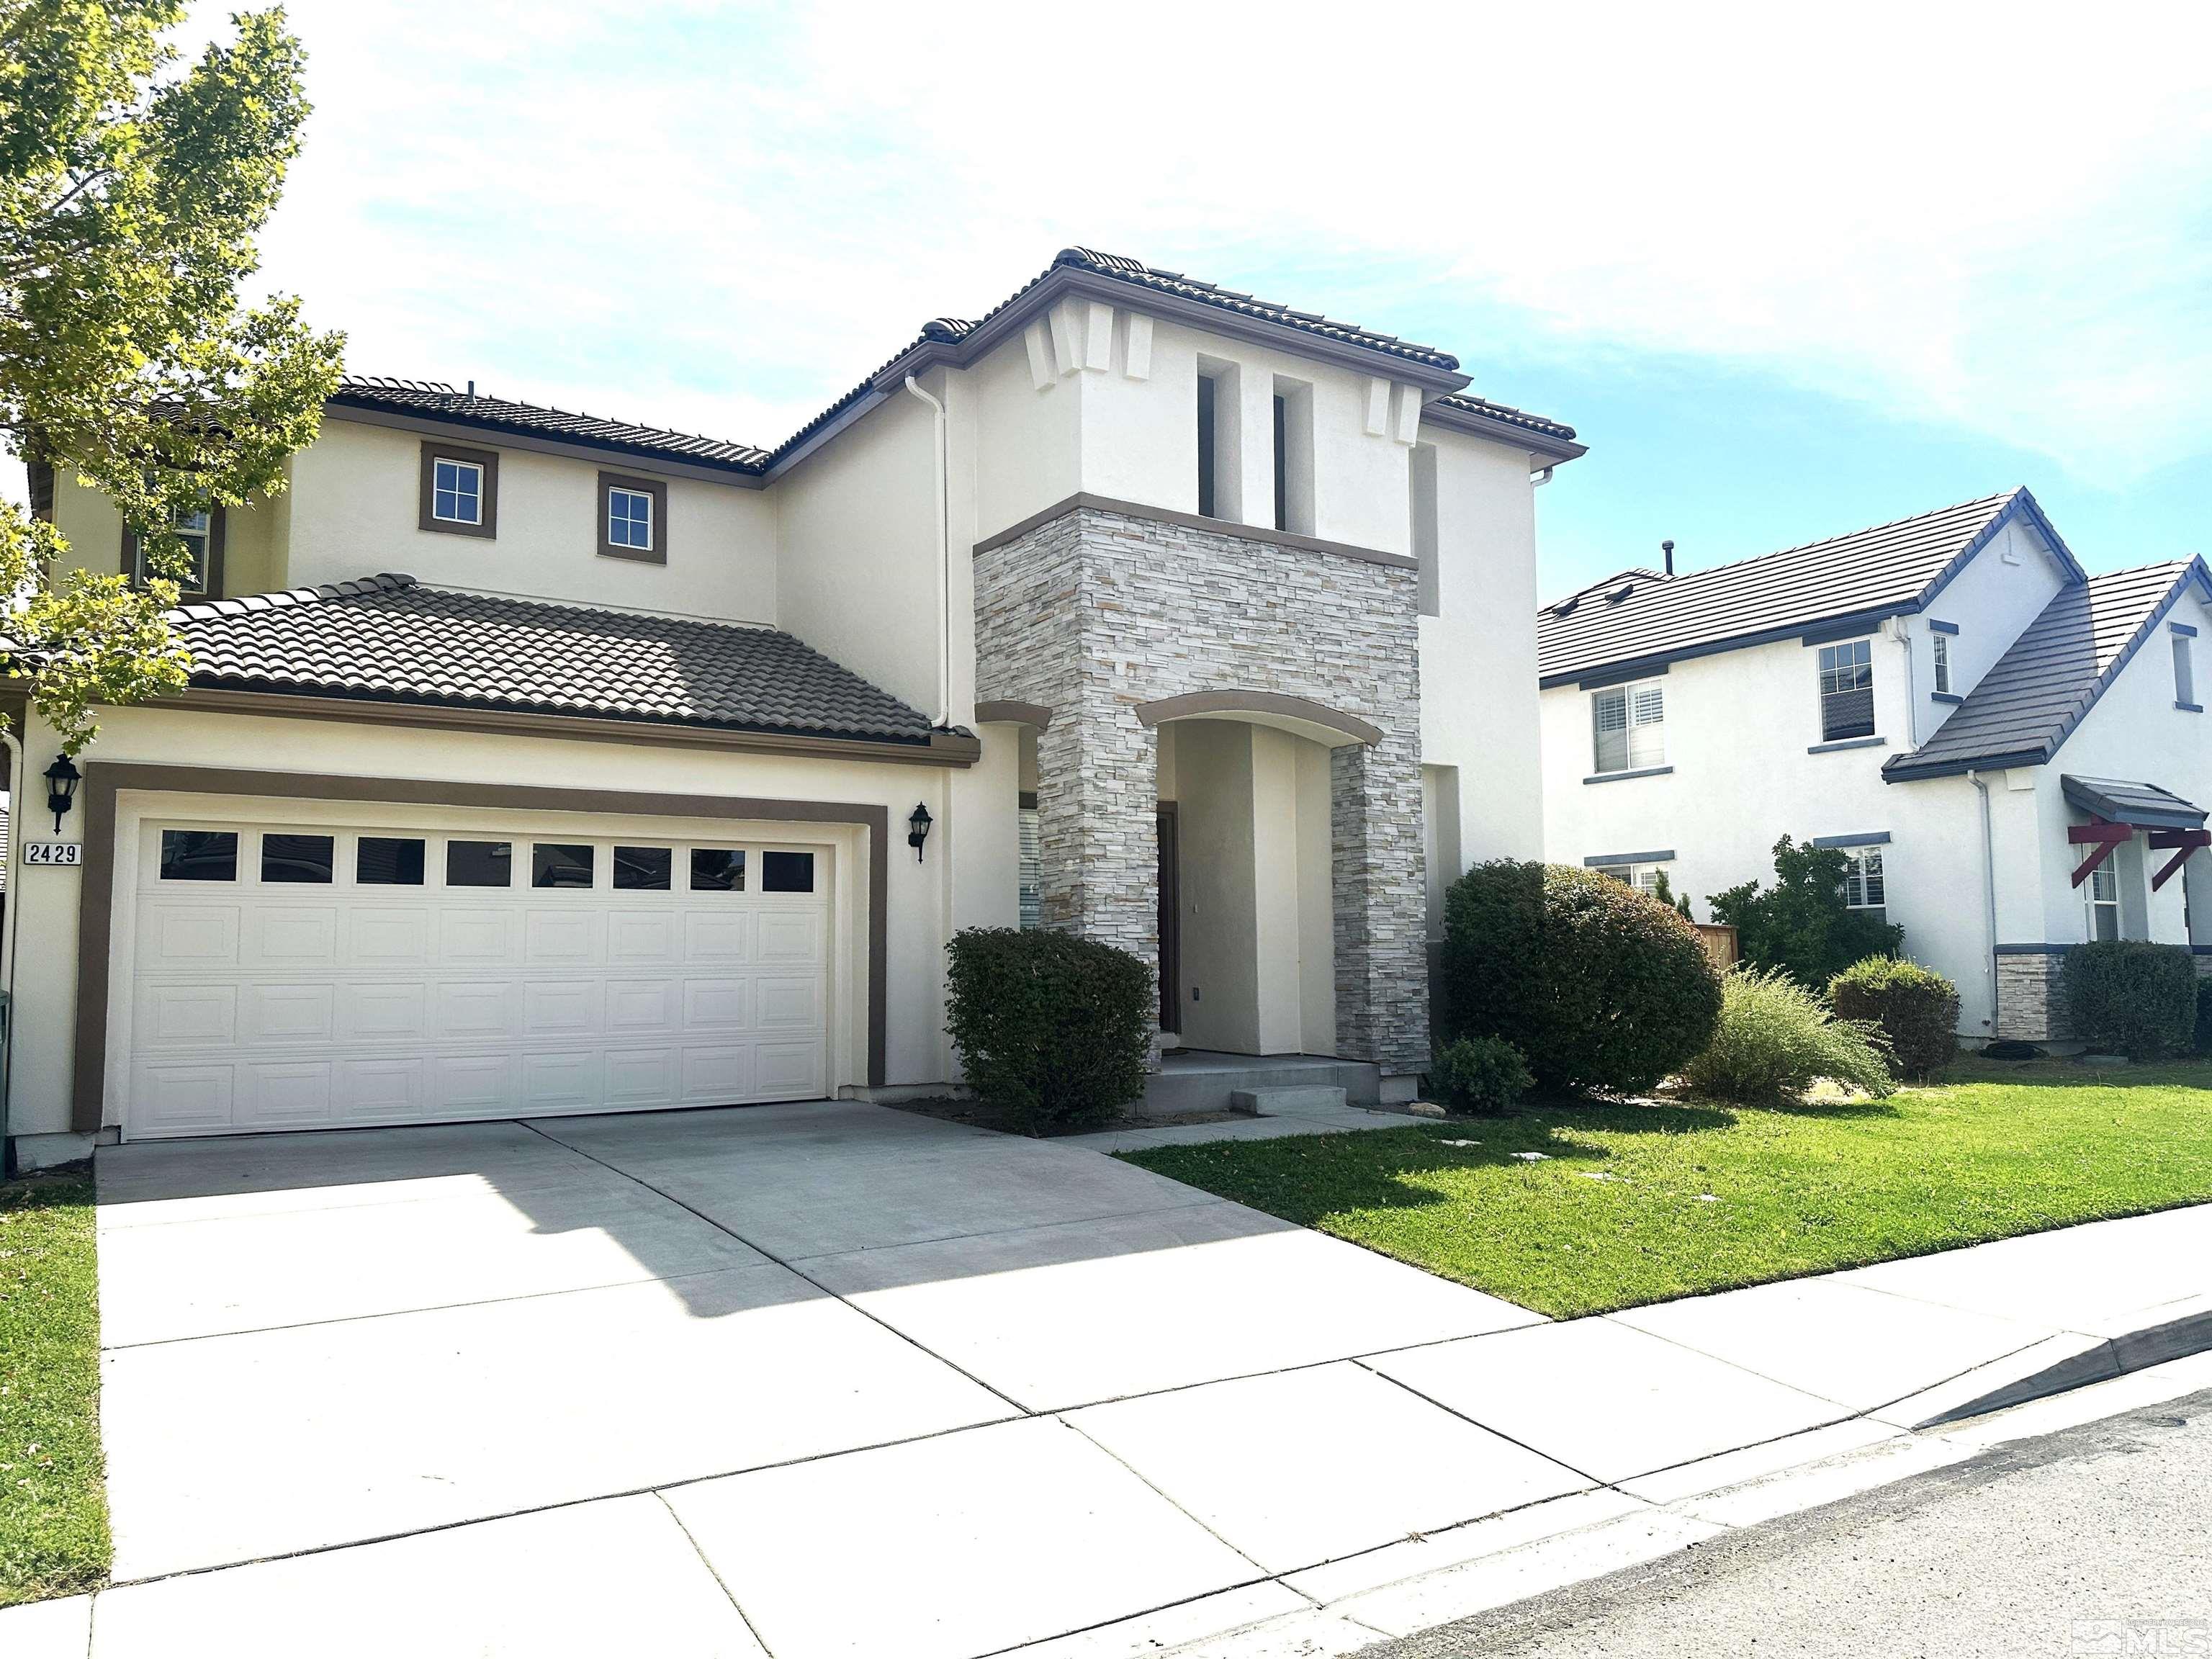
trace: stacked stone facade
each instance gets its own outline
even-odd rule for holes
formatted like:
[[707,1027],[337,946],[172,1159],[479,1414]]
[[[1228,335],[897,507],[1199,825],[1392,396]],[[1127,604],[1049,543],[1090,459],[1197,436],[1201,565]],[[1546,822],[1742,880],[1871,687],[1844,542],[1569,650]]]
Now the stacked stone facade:
[[1425,877],[1419,762],[1417,574],[1409,568],[1088,506],[1068,511],[975,556],[977,698],[1042,703],[1053,713],[1037,743],[1043,921],[1127,948],[1158,967],[1157,747],[1136,709],[1158,699],[1203,691],[1258,691],[1301,697],[1369,722],[1382,732],[1379,742],[1335,749],[1332,757],[1332,888],[1338,1052],[1400,1073],[1423,1070],[1428,1057]]
[[2002,1040],[2035,1042],[2069,1040],[2070,1033],[2059,985],[2064,951],[2007,951],[1997,955],[1997,1012],[1995,1034]]

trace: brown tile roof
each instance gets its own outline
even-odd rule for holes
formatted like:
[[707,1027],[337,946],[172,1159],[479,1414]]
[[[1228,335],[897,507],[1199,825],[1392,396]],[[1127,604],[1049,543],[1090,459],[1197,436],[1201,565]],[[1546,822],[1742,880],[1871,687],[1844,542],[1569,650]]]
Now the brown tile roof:
[[196,687],[280,691],[346,698],[538,712],[687,726],[927,744],[932,727],[922,714],[781,630],[629,613],[425,586],[407,575],[383,574],[317,587],[185,605],[168,613],[194,658],[191,681]]
[[[792,455],[862,399],[887,389],[893,368],[929,347],[957,348],[1067,268],[1181,300],[1403,360],[1428,370],[1456,375],[1458,360],[1446,352],[1184,276],[1085,247],[1061,249],[1052,265],[978,319],[934,318],[901,350],[772,449],[481,395],[438,381],[349,378],[331,401],[337,405],[427,416],[492,431],[542,434],[644,457],[676,459],[757,477]],[[1566,443],[1576,438],[1573,428],[1463,392],[1441,397],[1444,405]]]

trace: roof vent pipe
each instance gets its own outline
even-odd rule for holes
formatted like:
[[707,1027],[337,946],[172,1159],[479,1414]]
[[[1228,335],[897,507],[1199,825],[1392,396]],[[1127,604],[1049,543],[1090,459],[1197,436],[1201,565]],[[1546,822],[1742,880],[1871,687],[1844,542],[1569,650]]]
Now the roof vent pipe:
[[1665,539],[1661,543],[1664,561],[1664,574],[1670,578],[1674,574],[1674,557],[1675,544],[1672,539]]

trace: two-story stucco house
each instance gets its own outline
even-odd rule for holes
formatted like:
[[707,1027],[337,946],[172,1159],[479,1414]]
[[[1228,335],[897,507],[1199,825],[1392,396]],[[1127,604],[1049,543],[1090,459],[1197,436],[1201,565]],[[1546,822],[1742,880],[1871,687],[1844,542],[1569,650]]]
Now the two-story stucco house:
[[[1474,398],[1451,356],[1119,258],[1073,249],[980,321],[941,319],[781,446],[764,450],[416,382],[349,382],[276,496],[191,523],[198,569],[179,627],[196,659],[188,694],[106,714],[64,820],[20,815],[4,952],[15,998],[12,1127],[32,1157],[62,1155],[97,1133],[170,1136],[936,1091],[957,1075],[941,1018],[945,944],[960,927],[1037,922],[1109,939],[1158,964],[1164,1041],[1197,1050],[1340,1057],[1376,1092],[1405,1091],[1427,1058],[1425,939],[1435,890],[1469,860],[1538,851],[1534,487],[1581,449],[1570,428]],[[64,475],[33,489],[84,565],[131,569],[133,545],[108,503]],[[19,801],[35,806],[58,745],[21,708]],[[81,842],[82,864],[22,866],[22,842]]]
[[1846,899],[1904,927],[1905,951],[1957,981],[1965,1040],[2066,1038],[2051,993],[2065,950],[2091,938],[2136,938],[2192,945],[2212,967],[2212,860],[2204,851],[2212,772],[2197,659],[2212,619],[2212,579],[2198,558],[2087,576],[2027,490],[2022,489],[1781,552],[1693,573],[1629,569],[1546,607],[1539,617],[1547,854],[1653,886],[1659,872],[1695,902],[1747,879],[1772,880],[1770,849],[1783,834],[1847,851]]

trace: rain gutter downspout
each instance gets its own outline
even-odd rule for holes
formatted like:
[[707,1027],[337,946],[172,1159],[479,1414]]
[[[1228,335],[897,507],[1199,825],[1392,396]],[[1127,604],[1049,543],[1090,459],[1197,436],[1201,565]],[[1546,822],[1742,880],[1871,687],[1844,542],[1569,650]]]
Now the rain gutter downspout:
[[948,422],[945,404],[922,387],[911,373],[904,380],[905,390],[930,406],[933,413],[935,454],[934,483],[937,551],[937,616],[939,657],[939,683],[936,726],[942,730],[950,726],[951,674],[950,668],[950,550],[948,483]]
[[1978,793],[1981,823],[1984,896],[1984,920],[1987,944],[1986,957],[1990,1012],[1989,1024],[1991,1040],[1998,1036],[1998,969],[1996,951],[1997,939],[1992,820],[1990,793],[1986,781],[1978,769],[1969,769],[1965,775]]

